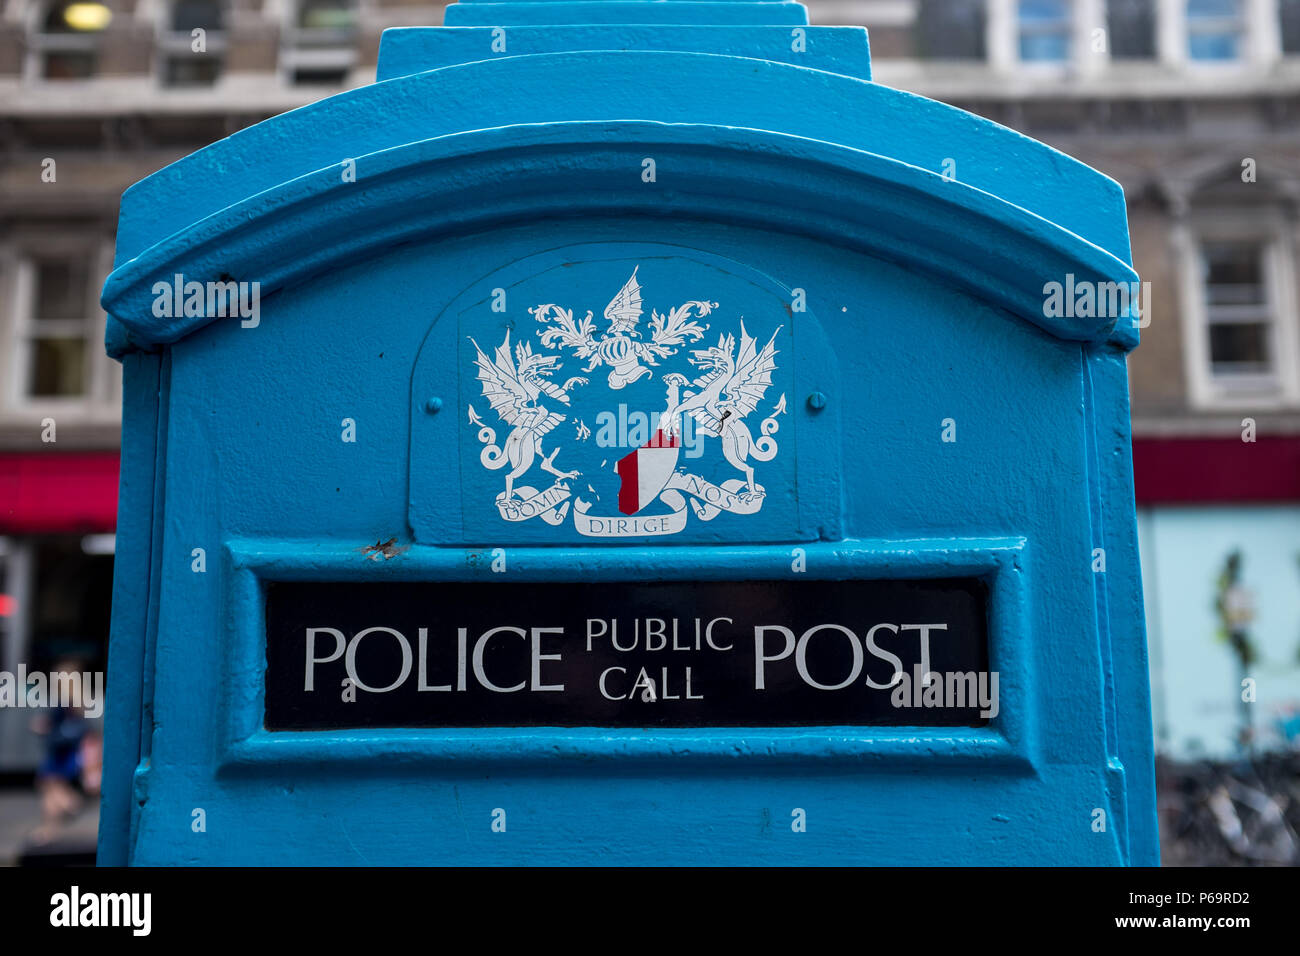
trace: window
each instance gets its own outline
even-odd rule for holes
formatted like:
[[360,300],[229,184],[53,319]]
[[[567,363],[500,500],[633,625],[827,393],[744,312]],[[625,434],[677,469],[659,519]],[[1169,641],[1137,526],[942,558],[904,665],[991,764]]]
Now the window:
[[27,394],[34,398],[79,396],[85,393],[88,349],[88,330],[85,318],[89,281],[89,271],[83,259],[44,259],[33,262],[34,282],[34,306],[28,327],[28,367],[26,381]]
[[225,50],[224,12],[221,0],[175,0],[159,40],[161,71],[161,79],[164,85],[176,87],[187,86],[209,86],[215,83],[220,73]]
[[101,275],[98,250],[87,246],[76,252],[61,251],[56,243],[47,243],[30,249],[16,260],[10,330],[12,349],[0,349],[0,354],[8,352],[7,368],[0,372],[1,398],[9,408],[27,411],[37,409],[85,411],[107,419],[118,416],[115,369],[103,350],[104,316],[97,303]]
[[1278,0],[1279,28],[1282,49],[1285,54],[1300,54],[1300,0]]
[[336,86],[344,84],[356,58],[357,0],[299,0],[292,26],[286,32],[286,47],[281,57],[290,82],[297,84],[324,84]]
[[50,80],[86,79],[94,75],[97,69],[100,38],[113,16],[103,3],[72,0],[69,2],[51,2],[38,17],[29,38],[30,62],[29,77]]
[[1215,384],[1235,392],[1276,390],[1277,384],[1276,302],[1269,273],[1268,244],[1258,240],[1210,240],[1201,244],[1201,278],[1204,302],[1209,371]]
[[1022,62],[1064,62],[1069,58],[1071,29],[1071,5],[1069,0],[1018,0],[1019,57]]
[[322,33],[335,32],[341,41],[350,37],[355,28],[356,14],[354,6],[349,0],[302,0],[298,8],[297,26],[303,30],[318,31]]
[[1229,61],[1239,58],[1244,30],[1244,19],[1240,8],[1242,0],[1187,0],[1186,17],[1188,36],[1188,54],[1190,59],[1196,61]]
[[966,59],[983,60],[985,56],[985,0],[919,0],[914,36],[918,55],[928,59]]
[[1106,21],[1111,59],[1153,59],[1155,55],[1155,0],[1106,0]]

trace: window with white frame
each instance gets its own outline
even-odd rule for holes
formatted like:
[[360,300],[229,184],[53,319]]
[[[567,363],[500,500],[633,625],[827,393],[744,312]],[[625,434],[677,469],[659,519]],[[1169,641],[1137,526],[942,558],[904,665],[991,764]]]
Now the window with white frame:
[[1239,59],[1244,53],[1246,25],[1243,8],[1243,0],[1186,0],[1187,55],[1191,61],[1214,62],[1233,61]]
[[[1215,67],[1268,66],[1278,53],[1300,55],[1300,0],[989,0],[980,6],[987,23],[987,59],[996,70],[1012,70],[1017,66],[1070,67],[1066,75],[1093,74],[1106,62],[1158,61],[1171,66]],[[919,4],[916,30],[918,55],[925,56],[923,11],[927,8]],[[944,18],[935,14],[933,22],[943,25]],[[1097,42],[1104,36],[1104,47]]]
[[357,59],[356,42],[358,15],[358,0],[298,0],[291,25],[285,30],[285,45],[281,54],[282,65],[289,82],[302,85],[315,84],[342,86]]
[[1017,11],[1019,61],[1027,63],[1063,63],[1070,59],[1072,8],[1071,0],[1018,0]]
[[160,31],[159,40],[160,79],[163,84],[170,87],[207,86],[214,84],[220,75],[226,47],[224,3],[220,0],[175,0]]
[[10,328],[13,340],[9,360],[12,364],[3,398],[11,409],[85,410],[115,417],[117,392],[113,371],[103,349],[104,317],[96,302],[102,278],[97,250],[89,247],[62,252],[40,249],[26,252],[17,259]]
[[101,39],[112,18],[111,10],[103,3],[84,0],[54,0],[37,10],[28,33],[28,79],[57,80],[88,79],[96,74]]
[[1200,303],[1203,312],[1205,368],[1213,394],[1221,398],[1278,397],[1283,387],[1280,326],[1283,306],[1279,270],[1280,260],[1274,241],[1266,236],[1221,238],[1210,236],[1199,241]]

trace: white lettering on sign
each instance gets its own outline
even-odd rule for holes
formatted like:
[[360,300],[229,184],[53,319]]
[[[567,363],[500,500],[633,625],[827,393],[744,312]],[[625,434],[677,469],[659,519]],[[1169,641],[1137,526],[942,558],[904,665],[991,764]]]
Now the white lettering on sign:
[[[758,625],[754,627],[755,658],[755,689],[766,689],[767,664],[786,660],[793,655],[799,676],[809,686],[821,690],[839,690],[854,684],[862,674],[866,654],[878,660],[891,663],[894,675],[888,684],[879,684],[867,676],[864,683],[876,689],[887,689],[896,685],[904,673],[902,661],[897,655],[879,647],[875,638],[876,632],[883,629],[895,633],[913,630],[919,631],[922,666],[928,673],[930,658],[929,631],[947,629],[947,623],[899,625],[882,621],[868,629],[860,643],[856,633],[843,625],[831,623],[815,625],[797,637],[790,629],[780,625]],[[819,682],[810,673],[807,661],[810,641],[821,632],[836,632],[848,638],[853,664],[841,680],[830,684]]]
[[[684,636],[678,618],[671,619],[671,635],[668,630],[670,622],[660,618],[633,619],[632,633],[628,635],[624,626],[625,641],[619,640],[619,621],[596,618],[586,620],[586,651],[593,651],[593,638],[607,637],[616,651],[629,652],[641,648],[648,651],[670,650],[675,651],[700,651],[704,645],[715,651],[728,651],[734,649],[732,644],[719,644],[714,639],[713,630],[720,622],[733,623],[732,618],[720,617],[704,622],[699,618],[692,619]],[[690,631],[693,627],[693,638]]]
[[[266,729],[270,731],[383,727],[561,727],[982,726],[1000,714],[989,664],[988,586],[978,579],[886,580],[792,578],[748,581],[702,580],[605,580],[584,564],[580,582],[462,580],[366,582],[270,582],[266,600]],[[536,574],[536,564],[521,554],[512,565],[516,573]]]
[[[315,691],[317,665],[330,663],[344,656],[347,675],[357,689],[374,694],[389,693],[404,685],[415,669],[420,692],[452,692],[451,684],[436,685],[429,682],[429,627],[418,628],[418,668],[413,668],[411,644],[402,632],[385,626],[374,626],[359,631],[349,639],[340,631],[325,627],[305,628],[305,661],[303,689],[308,692]],[[542,661],[560,661],[561,654],[543,654],[541,641],[544,635],[564,635],[564,628],[547,627],[526,629],[512,626],[502,626],[487,630],[475,640],[470,655],[470,671],[481,688],[500,693],[512,693],[525,690],[540,692],[559,692],[565,689],[563,684],[545,684],[542,678]],[[485,660],[490,640],[510,633],[531,643],[531,679],[510,686],[499,685],[488,675]],[[386,675],[366,674],[363,678],[357,660],[358,647],[363,639],[374,632],[390,634],[400,649],[402,664],[395,678],[389,677],[387,683],[377,686],[367,683],[366,676],[375,681]],[[456,643],[456,691],[466,691],[466,656],[468,647],[465,628],[459,628]],[[335,648],[324,657],[317,654],[317,641],[320,634],[333,635]]]
[[[702,700],[703,696],[692,693],[692,667],[686,666],[679,685],[670,675],[671,671],[668,667],[662,668],[657,679],[651,676],[646,668],[641,668],[625,693],[611,693],[610,688],[618,682],[620,678],[615,678],[607,685],[610,675],[617,673],[622,679],[627,673],[627,669],[619,666],[613,666],[602,671],[598,682],[601,695],[608,700],[624,700],[640,695],[643,700]],[[674,686],[685,693],[671,693]]]
[[[522,627],[508,624],[489,628],[472,637],[464,626],[440,635],[429,627],[419,627],[414,645],[402,631],[383,625],[367,627],[350,636],[330,627],[305,627],[303,691],[316,691],[318,667],[343,659],[347,677],[358,690],[375,695],[393,692],[415,677],[418,692],[466,692],[470,677],[478,687],[500,694],[564,692],[564,682],[548,682],[545,668],[556,668],[564,658],[564,648],[582,654],[611,650],[616,653],[733,652],[748,649],[727,628],[735,622],[729,617],[679,619],[650,617],[627,620],[588,618],[580,642],[569,641],[565,627]],[[753,690],[767,690],[770,673],[779,665],[788,671],[790,662],[799,681],[815,690],[832,692],[863,684],[879,690],[890,689],[909,678],[898,655],[878,645],[877,633],[914,634],[921,658],[915,672],[927,683],[930,675],[932,634],[948,630],[948,623],[876,623],[861,633],[837,621],[813,625],[799,634],[780,624],[753,625]],[[606,700],[630,699],[634,692],[656,700],[703,700],[692,685],[692,669],[666,666],[653,674],[643,667],[633,674],[626,667],[612,666],[600,671],[596,688]],[[528,662],[527,673],[491,673],[492,649],[511,641],[523,642]],[[363,664],[362,644],[368,638],[376,642],[390,641],[397,651],[385,668]],[[808,659],[831,652],[837,643],[845,653],[831,657],[844,663],[840,673],[815,673]],[[890,664],[893,677],[886,683],[877,682],[865,671],[868,658]],[[442,684],[431,679],[431,669],[447,676]],[[454,686],[449,679],[453,668],[456,676]]]

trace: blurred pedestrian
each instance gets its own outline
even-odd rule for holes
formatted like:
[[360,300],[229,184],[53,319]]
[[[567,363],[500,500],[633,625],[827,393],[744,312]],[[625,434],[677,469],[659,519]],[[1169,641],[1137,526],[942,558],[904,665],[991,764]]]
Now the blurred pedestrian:
[[[98,797],[102,772],[102,738],[100,732],[86,716],[80,702],[63,702],[65,706],[59,706],[33,721],[32,730],[46,737],[44,758],[37,771],[36,788],[40,796],[42,822],[31,835],[32,842],[45,843],[54,838],[63,824],[74,818],[83,809],[87,797]],[[63,658],[56,664],[55,671],[63,673],[82,672],[85,663],[75,658]]]

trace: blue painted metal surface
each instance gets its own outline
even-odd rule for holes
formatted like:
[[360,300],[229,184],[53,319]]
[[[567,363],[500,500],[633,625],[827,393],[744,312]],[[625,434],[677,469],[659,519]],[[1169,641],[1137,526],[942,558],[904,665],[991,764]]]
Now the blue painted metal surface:
[[[184,159],[131,188],[123,199],[115,270],[104,287],[109,350],[125,363],[124,449],[101,858],[104,863],[754,862],[1151,864],[1157,860],[1150,720],[1130,463],[1125,355],[1139,335],[1128,314],[1057,316],[1044,309],[1045,282],[1132,282],[1124,199],[1116,183],[1043,145],[963,112],[871,83],[865,30],[809,26],[795,3],[470,2],[448,8],[447,26],[386,32],[376,83],[266,121]],[[812,578],[981,576],[990,583],[990,653],[1001,678],[1002,711],[989,728],[496,729],[270,733],[262,729],[266,581],[493,580],[491,553],[504,551],[510,580],[732,579],[790,574],[797,547]],[[754,467],[760,498],[734,489],[731,510],[683,506],[673,534],[584,534],[576,505],[556,526],[497,507],[506,470],[488,467],[492,418],[475,360],[562,324],[544,304],[598,315],[633,274],[648,313],[717,300],[708,339],[673,344],[647,378],[615,342],[592,372],[560,346],[573,418],[596,388],[633,408],[663,399],[665,370],[724,331],[778,348],[772,389],[750,421],[768,416],[779,451]],[[184,281],[259,283],[256,321],[158,307],[177,275]],[[585,453],[570,431],[556,433],[558,464]],[[393,538],[399,554],[376,562],[358,549]],[[715,457],[699,477],[721,487],[728,472]],[[510,808],[507,834],[489,828],[496,807]],[[806,833],[785,824],[793,807],[807,810]]]

